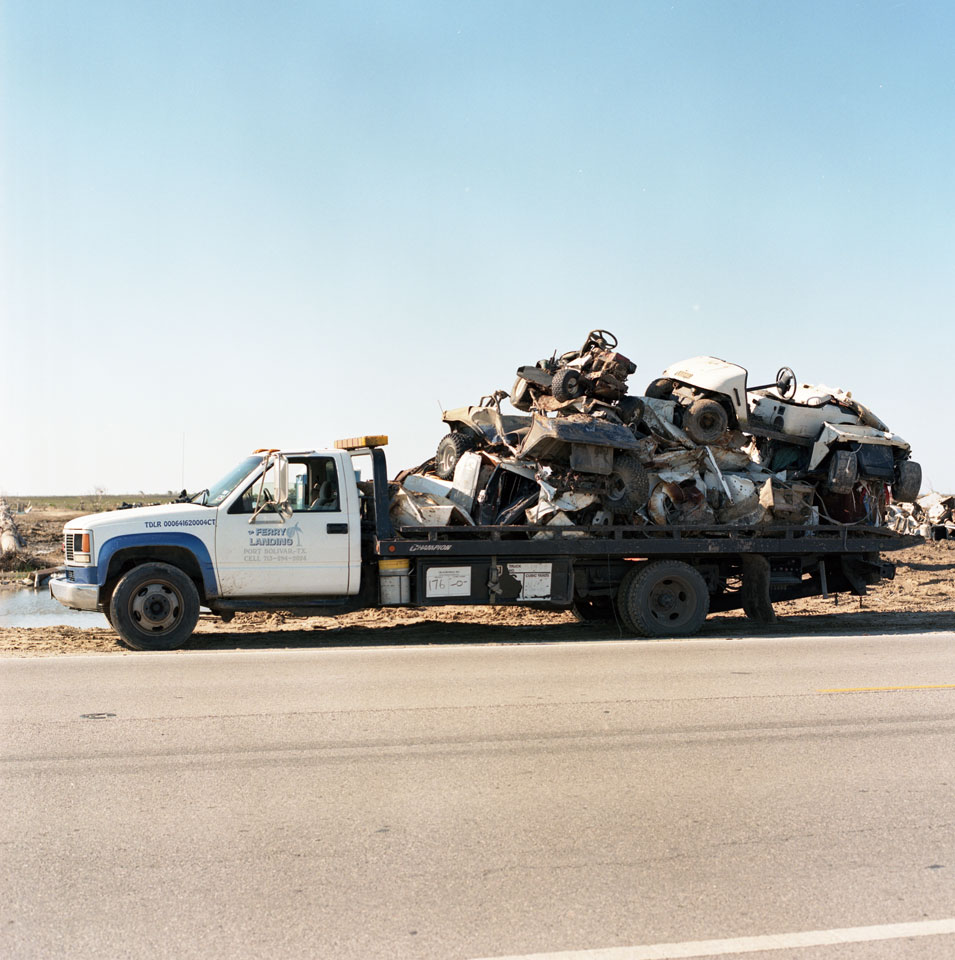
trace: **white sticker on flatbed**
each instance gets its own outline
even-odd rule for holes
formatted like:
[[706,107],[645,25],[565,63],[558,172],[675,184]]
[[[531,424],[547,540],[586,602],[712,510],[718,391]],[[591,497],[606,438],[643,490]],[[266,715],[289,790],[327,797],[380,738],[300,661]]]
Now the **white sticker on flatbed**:
[[471,595],[471,567],[467,566],[460,567],[432,567],[428,569],[426,583],[426,597],[466,597]]
[[551,595],[552,573],[552,563],[507,563],[507,571],[522,584],[521,592],[518,598],[523,600],[540,599],[550,599]]

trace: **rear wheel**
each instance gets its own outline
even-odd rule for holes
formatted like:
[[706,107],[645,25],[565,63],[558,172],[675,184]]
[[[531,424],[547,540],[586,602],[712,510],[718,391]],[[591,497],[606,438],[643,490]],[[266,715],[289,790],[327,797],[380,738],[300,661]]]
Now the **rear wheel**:
[[900,502],[911,502],[917,498],[921,487],[922,471],[919,463],[910,460],[906,460],[898,464],[896,471],[896,480],[892,485],[892,492],[893,500]]
[[718,401],[706,398],[702,398],[694,401],[685,411],[683,419],[683,430],[693,441],[701,445],[713,444],[719,441],[725,433],[729,425],[728,413]]
[[661,560],[635,567],[626,574],[619,587],[617,605],[625,625],[632,629],[636,634],[648,637],[685,635],[695,633],[702,626],[709,609],[709,594],[706,582],[697,570],[685,562]]
[[169,650],[181,647],[193,633],[199,616],[199,594],[193,581],[179,568],[166,563],[146,563],[132,569],[118,583],[111,598],[109,619],[127,647],[137,650]]
[[676,385],[674,380],[666,378],[658,378],[650,383],[646,389],[645,396],[652,399],[671,399],[673,390]]
[[842,494],[847,494],[851,492],[858,477],[858,460],[855,452],[842,450],[837,450],[832,453],[827,479],[827,486],[833,493]]
[[435,459],[436,463],[435,472],[441,479],[452,479],[460,457],[474,446],[473,439],[459,432],[452,432],[442,438],[437,447]]

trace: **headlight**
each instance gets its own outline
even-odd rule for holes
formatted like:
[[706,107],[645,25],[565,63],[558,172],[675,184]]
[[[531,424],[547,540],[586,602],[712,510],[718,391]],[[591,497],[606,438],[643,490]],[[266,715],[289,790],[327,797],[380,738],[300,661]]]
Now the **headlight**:
[[65,535],[65,547],[66,559],[67,563],[86,564],[92,563],[92,537],[90,532],[82,532],[68,531]]

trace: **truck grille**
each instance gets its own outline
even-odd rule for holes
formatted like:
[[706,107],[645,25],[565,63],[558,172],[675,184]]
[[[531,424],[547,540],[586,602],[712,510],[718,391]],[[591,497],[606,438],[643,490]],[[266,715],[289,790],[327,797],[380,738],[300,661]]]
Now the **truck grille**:
[[75,534],[69,533],[66,534],[64,539],[66,560],[68,563],[74,560],[74,540]]

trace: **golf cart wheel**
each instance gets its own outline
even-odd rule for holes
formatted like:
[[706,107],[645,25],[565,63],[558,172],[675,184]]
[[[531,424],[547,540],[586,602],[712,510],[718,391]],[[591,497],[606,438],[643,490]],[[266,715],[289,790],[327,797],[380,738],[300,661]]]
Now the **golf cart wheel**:
[[653,637],[688,635],[697,632],[705,620],[709,609],[709,594],[706,581],[694,567],[682,561],[660,560],[636,566],[625,575],[618,590],[617,605],[625,625],[640,636]]
[[523,412],[527,412],[531,411],[534,400],[534,396],[528,381],[522,377],[518,375],[513,387],[509,398],[512,405],[517,409]]
[[646,389],[645,396],[651,399],[661,399],[668,400],[672,398],[672,393],[675,386],[675,381],[667,378],[658,378],[650,383]]
[[435,458],[436,465],[435,472],[440,478],[448,480],[453,478],[454,473],[461,456],[473,447],[473,440],[461,433],[453,432],[443,437],[437,446]]
[[696,444],[705,445],[717,443],[724,435],[729,425],[728,413],[718,401],[706,398],[702,398],[694,401],[685,411],[683,419],[683,430]]
[[609,480],[609,490],[604,496],[603,501],[605,508],[615,514],[631,515],[647,503],[649,496],[649,477],[645,469],[636,457],[626,453],[617,453],[614,457],[612,470]]
[[858,460],[855,452],[843,450],[837,450],[832,453],[827,480],[827,486],[835,494],[847,494],[851,492],[858,478]]
[[910,460],[904,460],[896,466],[896,479],[892,486],[892,497],[895,502],[911,502],[917,498],[921,488],[922,472],[920,464]]
[[578,370],[571,368],[563,368],[553,376],[551,390],[553,398],[561,402],[575,399],[584,394],[586,382]]

